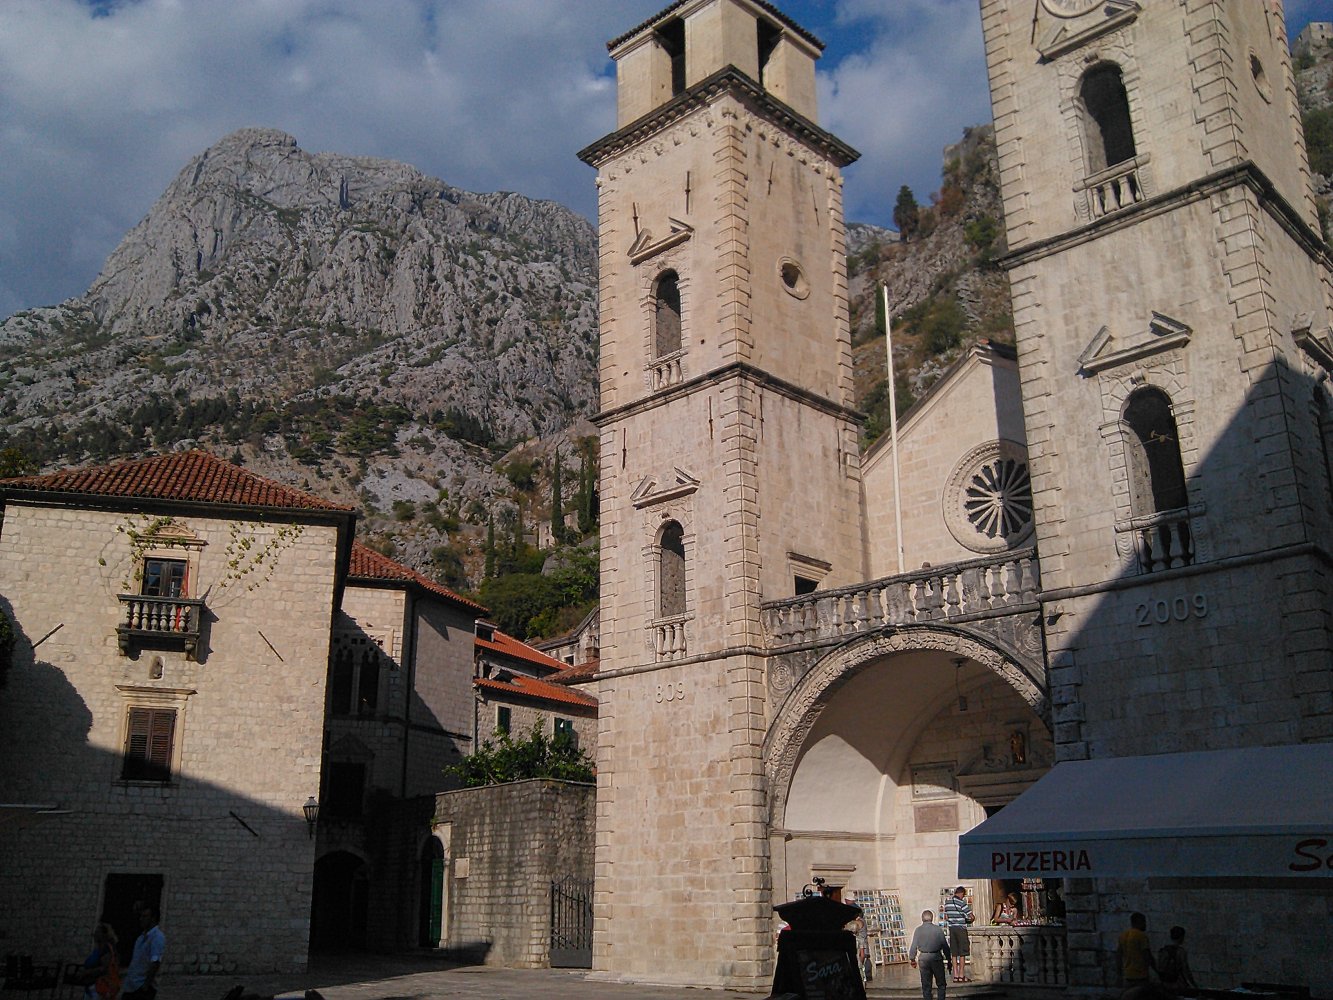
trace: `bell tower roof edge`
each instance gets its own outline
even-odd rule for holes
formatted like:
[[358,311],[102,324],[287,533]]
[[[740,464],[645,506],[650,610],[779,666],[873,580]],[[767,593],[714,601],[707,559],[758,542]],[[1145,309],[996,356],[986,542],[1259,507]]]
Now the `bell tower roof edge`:
[[758,87],[809,120],[816,120],[815,63],[823,49],[823,43],[765,0],[678,0],[653,17],[607,44],[617,72],[617,125],[620,130],[730,67],[757,83]]

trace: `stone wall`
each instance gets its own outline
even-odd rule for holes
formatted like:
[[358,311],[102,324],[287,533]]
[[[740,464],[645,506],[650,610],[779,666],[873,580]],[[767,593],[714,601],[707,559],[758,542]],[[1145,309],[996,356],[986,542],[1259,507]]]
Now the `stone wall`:
[[[138,592],[141,557],[129,533],[151,522],[147,515],[8,503],[0,552],[0,600],[21,634],[0,708],[0,753],[7,801],[54,803],[61,811],[36,825],[8,824],[0,829],[0,896],[23,903],[0,914],[0,934],[7,950],[32,953],[43,961],[77,956],[107,902],[103,895],[108,875],[160,875],[167,972],[298,970],[305,967],[313,849],[300,808],[318,790],[329,633],[337,548],[336,527],[309,523],[275,541],[281,522],[238,521],[180,513],[173,526],[193,537],[187,597],[202,597],[207,614],[197,656],[136,643],[122,655],[115,631],[124,614],[118,594]],[[128,709],[138,707],[176,710],[170,781],[134,781],[122,776]],[[238,580],[228,571],[241,537],[253,551],[267,551],[270,568]]]
[[442,793],[436,797],[432,828],[446,848],[446,932],[442,947],[485,955],[486,965],[533,968],[548,966],[551,882],[570,876],[591,879],[593,872],[595,789],[589,785],[538,779]]

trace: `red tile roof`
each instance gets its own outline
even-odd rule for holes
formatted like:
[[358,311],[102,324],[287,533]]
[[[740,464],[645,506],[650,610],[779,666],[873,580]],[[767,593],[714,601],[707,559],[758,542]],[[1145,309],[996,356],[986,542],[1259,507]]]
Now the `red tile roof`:
[[474,642],[478,648],[526,662],[553,672],[563,671],[567,665],[506,634],[495,628],[493,640],[487,640],[478,636]]
[[599,657],[593,657],[579,664],[567,667],[559,673],[548,678],[551,683],[562,684],[569,684],[595,677],[599,668]]
[[349,574],[349,582],[364,580],[395,582],[414,585],[467,609],[482,615],[489,613],[487,608],[433,581],[412,569],[357,542],[352,547]]
[[514,674],[504,680],[492,678],[475,678],[474,683],[478,689],[571,706],[596,709],[598,704],[595,698],[580,691],[557,685],[522,674]]
[[331,502],[315,495],[268,479],[202,451],[186,451],[113,464],[0,480],[0,493],[28,491],[90,497],[109,497],[176,501],[279,509],[351,513],[352,507]]

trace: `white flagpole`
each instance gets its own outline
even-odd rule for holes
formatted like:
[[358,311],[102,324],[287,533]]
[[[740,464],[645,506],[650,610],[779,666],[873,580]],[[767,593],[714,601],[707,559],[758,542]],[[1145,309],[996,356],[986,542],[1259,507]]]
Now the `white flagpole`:
[[896,408],[896,392],[891,333],[891,315],[887,282],[881,282],[881,288],[885,322],[891,445],[892,451],[893,495],[898,574],[905,573],[904,550],[902,532],[899,447]]

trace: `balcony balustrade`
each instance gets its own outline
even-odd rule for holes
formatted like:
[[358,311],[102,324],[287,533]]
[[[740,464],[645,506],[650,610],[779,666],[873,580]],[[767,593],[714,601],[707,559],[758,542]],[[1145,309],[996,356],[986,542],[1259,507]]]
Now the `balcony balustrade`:
[[121,623],[117,627],[120,650],[128,656],[131,644],[137,641],[146,645],[154,645],[164,642],[171,646],[180,646],[192,659],[200,638],[203,601],[199,599],[177,598],[121,594],[119,598],[124,612]]
[[1190,523],[1190,512],[1186,507],[1138,518],[1133,519],[1126,527],[1135,534],[1135,548],[1139,571],[1145,574],[1194,564],[1195,550]]
[[687,634],[686,627],[690,615],[679,615],[666,618],[657,619],[653,624],[654,650],[655,660],[659,662],[684,658],[687,654]]
[[764,604],[762,618],[769,648],[783,648],[872,630],[885,626],[984,616],[1035,602],[1039,584],[1039,571],[1034,549],[1024,549],[976,560],[960,562]]
[[1139,171],[1140,161],[1136,158],[1116,165],[1089,178],[1084,184],[1090,216],[1095,220],[1143,201],[1144,195]]
[[1068,985],[1068,955],[1065,928],[1061,926],[990,926],[969,928],[969,935],[972,946],[973,975],[988,982],[1061,987]]
[[683,351],[677,351],[654,360],[648,367],[652,391],[664,389],[677,384],[683,381]]

